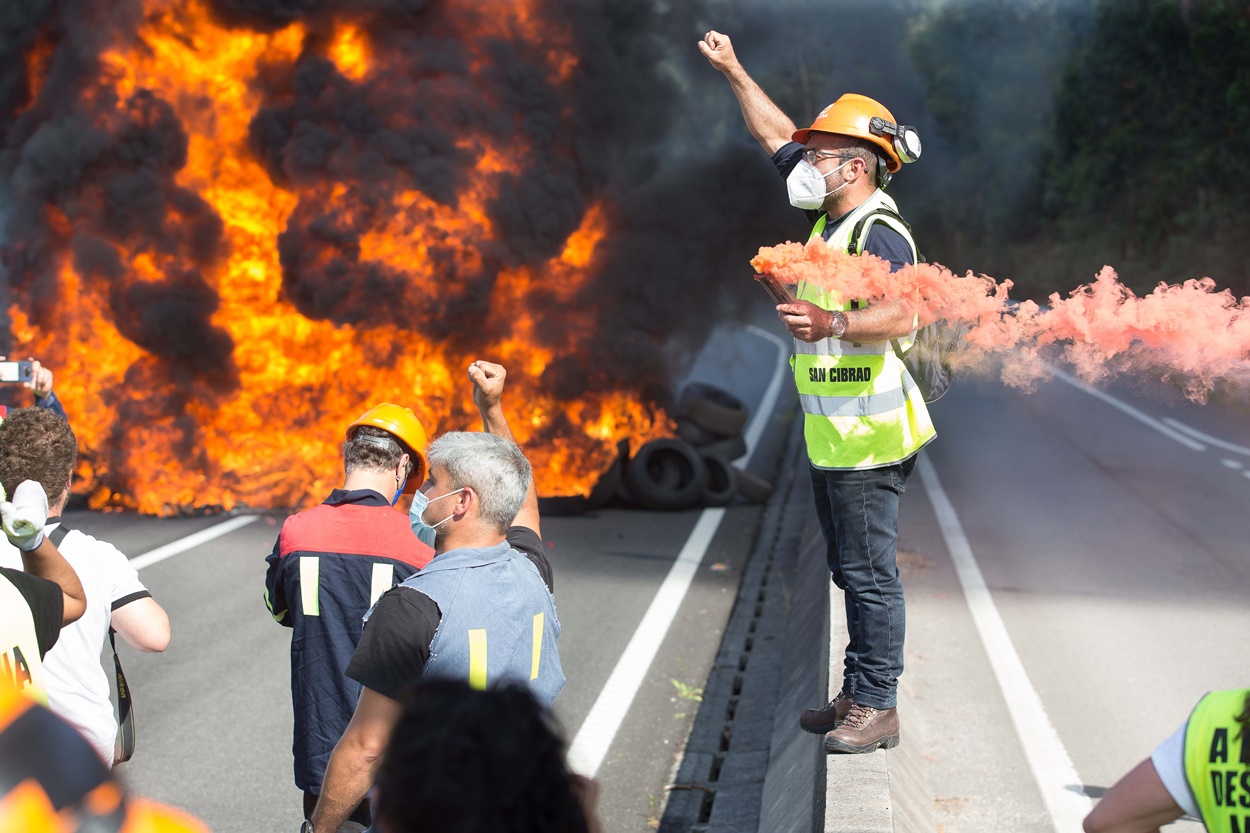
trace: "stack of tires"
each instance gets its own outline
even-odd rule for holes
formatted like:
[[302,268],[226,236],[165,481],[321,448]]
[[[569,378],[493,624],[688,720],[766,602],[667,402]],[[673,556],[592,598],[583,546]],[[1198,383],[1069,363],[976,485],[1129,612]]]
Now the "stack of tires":
[[690,383],[683,391],[676,411],[678,436],[647,442],[629,459],[622,457],[623,475],[618,494],[625,502],[656,510],[680,510],[699,506],[708,507],[725,506],[740,494],[753,501],[764,502],[771,493],[771,485],[732,464],[747,454],[747,445],[743,433],[749,413],[740,399],[719,388],[701,383]]

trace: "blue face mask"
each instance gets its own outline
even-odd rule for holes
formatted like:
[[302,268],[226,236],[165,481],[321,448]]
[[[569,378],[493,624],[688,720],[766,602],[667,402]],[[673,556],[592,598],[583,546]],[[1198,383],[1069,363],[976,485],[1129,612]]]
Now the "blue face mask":
[[[423,491],[418,490],[414,495],[410,509],[410,525],[413,531],[422,542],[432,547],[436,544],[436,528],[454,517],[454,513],[436,524],[430,525],[424,521],[423,515],[431,500]],[[434,497],[434,501],[457,494],[465,489],[463,488]]]

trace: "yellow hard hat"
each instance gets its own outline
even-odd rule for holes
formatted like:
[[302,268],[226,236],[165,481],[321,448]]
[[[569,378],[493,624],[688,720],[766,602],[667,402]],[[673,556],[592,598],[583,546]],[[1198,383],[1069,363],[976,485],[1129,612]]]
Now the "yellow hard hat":
[[83,830],[115,830],[119,833],[209,833],[209,828],[195,818],[165,805],[126,796],[119,782],[91,746],[74,728],[43,706],[9,686],[0,684],[0,833],[76,833]]
[[389,403],[383,403],[370,408],[348,426],[346,439],[352,439],[355,433],[355,429],[361,426],[370,426],[385,431],[399,440],[411,457],[414,467],[405,486],[405,492],[413,491],[424,483],[427,471],[427,463],[425,454],[428,443],[427,433],[412,409]]
[[849,136],[866,140],[878,146],[887,159],[889,173],[897,172],[904,162],[914,162],[920,155],[920,138],[914,127],[898,124],[888,109],[875,100],[862,95],[847,93],[820,112],[810,127],[797,130],[792,135],[793,141],[806,144],[812,131]]

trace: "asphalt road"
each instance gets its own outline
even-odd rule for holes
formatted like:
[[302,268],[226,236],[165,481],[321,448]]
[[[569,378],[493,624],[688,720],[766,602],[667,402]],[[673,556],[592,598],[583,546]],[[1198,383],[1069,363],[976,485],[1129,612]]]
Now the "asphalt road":
[[[698,705],[699,690],[709,673],[761,515],[760,507],[741,502],[724,511],[665,513],[609,509],[579,517],[544,517],[543,534],[554,566],[558,609],[562,627],[560,650],[568,681],[555,709],[570,741],[578,737],[592,708],[603,696],[609,717],[619,710],[618,725],[597,741],[605,747],[596,774],[603,788],[599,812],[607,831],[643,830],[663,813],[665,793]],[[224,535],[141,568],[141,578],[170,614],[174,639],[165,655],[143,655],[119,645],[136,704],[139,740],[135,758],[119,770],[135,792],[188,809],[220,833],[295,830],[302,819],[301,798],[292,781],[289,631],[273,622],[263,604],[264,557],[271,551],[285,513],[258,516]],[[718,333],[687,374],[689,379],[716,382],[755,406],[762,401],[783,357],[772,339],[738,329]],[[223,518],[157,519],[128,515],[67,512],[66,523],[112,542],[133,558],[219,525]],[[700,557],[681,601],[653,635],[655,660],[639,671],[636,694],[609,683],[626,648],[646,639],[635,635],[683,552],[687,564],[693,548]],[[762,475],[771,474],[782,432],[759,425],[749,468]],[[691,542],[695,529],[714,530],[704,547]]]
[[[1030,396],[965,380],[933,408],[940,436],[927,453],[938,487],[947,497],[1003,626],[1008,645],[985,643],[951,555],[960,546],[944,533],[935,509],[933,480],[913,476],[904,505],[900,544],[909,604],[906,684],[912,688],[921,713],[903,716],[923,743],[935,820],[946,832],[998,830],[1027,831],[1076,830],[1089,802],[1078,791],[1097,797],[1179,726],[1203,692],[1250,684],[1250,428],[1245,405],[1193,405],[1162,386],[1113,387],[1099,394],[1058,378]],[[994,666],[1014,650],[1026,680],[1005,688]],[[1202,830],[1198,823],[1184,820],[1169,830]],[[1059,750],[1043,737],[1048,722]],[[1071,770],[1046,755],[1069,758]],[[1040,709],[1028,708],[1035,691]]]
[[[907,685],[917,706],[903,717],[905,741],[922,745],[934,818],[946,832],[1075,829],[1061,815],[1101,792],[1173,730],[1207,689],[1246,685],[1250,670],[1250,512],[1250,425],[1241,406],[1190,404],[1167,392],[1115,389],[1100,397],[1059,379],[1028,395],[964,378],[933,410],[941,436],[925,454],[932,474],[913,476],[904,499],[900,549],[908,596]],[[291,780],[288,633],[268,619],[261,597],[264,561],[280,526],[281,515],[261,518],[210,542],[142,569],[141,576],[172,616],[175,640],[163,657],[123,653],[140,715],[139,753],[122,771],[138,792],[188,808],[220,831],[293,830],[302,816]],[[679,749],[698,706],[691,698],[706,679],[761,512],[741,504],[726,512],[596,772],[603,785],[601,812],[608,833],[645,830],[660,815]],[[543,527],[555,564],[564,664],[570,680],[556,707],[570,739],[577,736],[703,514],[608,510],[581,518],[548,518]],[[720,382],[756,403],[776,360],[773,347],[738,333],[694,366],[692,376]],[[68,521],[137,555],[220,522],[219,518],[159,520],[122,515],[75,515]],[[953,516],[988,592],[978,598],[956,570]],[[780,425],[774,419],[751,463],[762,474],[774,463]],[[998,616],[1006,641],[986,645],[985,610]],[[1018,658],[1023,680],[1006,673],[1006,653]],[[1046,745],[1048,728],[1061,753],[1057,764]]]

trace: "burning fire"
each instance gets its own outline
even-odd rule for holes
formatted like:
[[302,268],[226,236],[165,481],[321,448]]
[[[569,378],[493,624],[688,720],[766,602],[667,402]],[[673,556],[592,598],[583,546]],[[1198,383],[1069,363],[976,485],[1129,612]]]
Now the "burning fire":
[[[619,439],[638,443],[669,433],[669,419],[626,382],[598,384],[573,401],[554,395],[541,383],[545,369],[599,335],[576,316],[561,315],[595,277],[597,248],[608,232],[607,207],[594,195],[560,252],[536,263],[498,257],[500,234],[488,210],[504,183],[548,149],[522,146],[467,127],[458,133],[452,151],[463,161],[454,194],[400,183],[372,192],[358,179],[276,178],[255,150],[255,118],[267,100],[281,99],[296,64],[311,55],[331,62],[341,84],[383,89],[398,60],[395,43],[377,43],[357,20],[292,24],[267,32],[225,27],[200,0],[150,0],[134,37],[100,55],[98,79],[81,91],[82,106],[112,131],[177,122],[185,133],[185,149],[164,162],[174,172],[161,232],[176,246],[153,245],[142,229],[68,242],[78,230],[74,215],[49,204],[45,221],[62,243],[55,267],[56,303],[38,307],[19,291],[10,312],[15,354],[37,356],[52,368],[83,453],[76,486],[95,508],[127,507],[158,515],[203,506],[297,507],[319,500],[342,480],[339,447],[346,424],[371,404],[388,401],[411,406],[431,433],[476,426],[465,369],[475,357],[499,361],[510,370],[505,403],[513,430],[528,452],[541,494],[585,494],[616,453]],[[472,59],[466,78],[493,72],[487,37],[516,41],[541,58],[538,70],[556,91],[578,66],[564,32],[541,29],[525,1],[480,10],[446,11],[435,35],[463,38]],[[36,107],[51,63],[48,44],[40,42],[27,56],[29,109]],[[306,287],[290,276],[341,262],[353,267],[334,281]],[[373,306],[377,315],[309,316],[306,309],[333,305],[336,292],[346,307]],[[74,199],[97,207],[113,195],[87,184]],[[157,301],[181,302],[182,316],[151,320]],[[105,281],[83,263],[98,251],[112,270]],[[449,306],[474,313],[449,323],[442,317]],[[364,116],[403,121],[405,114],[374,111]],[[178,345],[159,354],[150,342]],[[490,275],[491,281],[457,279],[465,275]],[[188,321],[198,328],[186,346]]]

